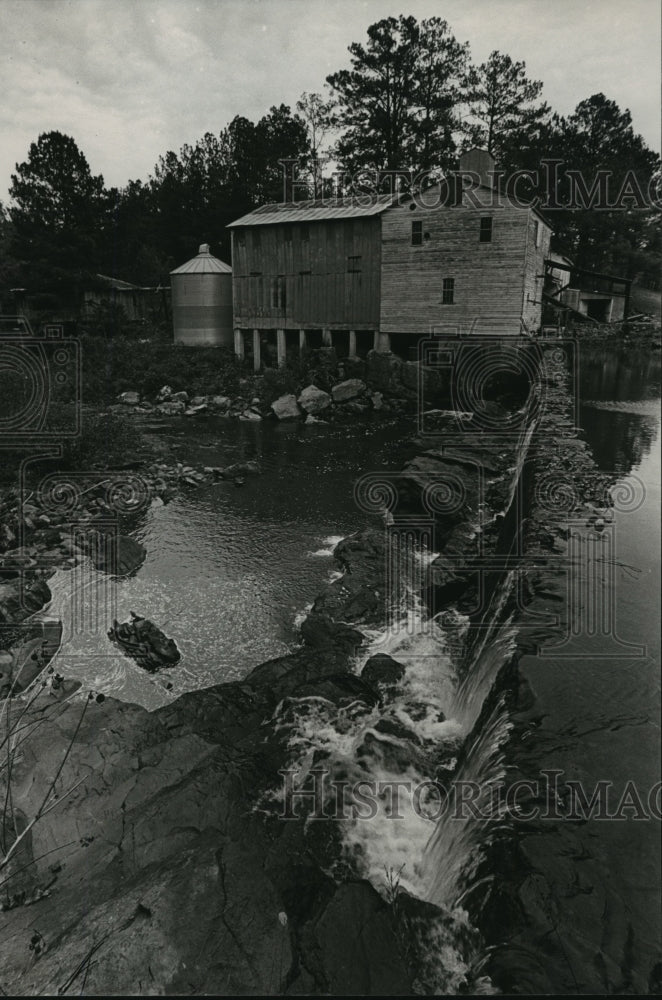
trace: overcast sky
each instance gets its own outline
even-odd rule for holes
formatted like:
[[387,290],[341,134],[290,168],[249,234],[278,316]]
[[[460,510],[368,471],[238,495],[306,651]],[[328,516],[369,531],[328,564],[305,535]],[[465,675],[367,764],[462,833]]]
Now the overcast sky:
[[556,111],[568,114],[580,100],[600,91],[631,111],[635,127],[656,150],[660,141],[660,0],[403,0],[398,4],[385,0],[0,0],[0,200],[4,200],[16,162],[26,159],[29,145],[42,131],[59,130],[74,137],[95,173],[102,173],[107,184],[122,185],[130,178],[146,179],[161,153],[195,140],[206,131],[217,132],[238,113],[257,120],[275,102],[293,105],[302,91],[322,90],[325,75],[348,64],[347,44],[364,39],[367,26],[382,17],[404,13],[422,18],[434,15],[446,18],[459,41],[469,40],[474,61],[481,62],[496,48],[526,62],[530,76],[544,81],[544,96]]

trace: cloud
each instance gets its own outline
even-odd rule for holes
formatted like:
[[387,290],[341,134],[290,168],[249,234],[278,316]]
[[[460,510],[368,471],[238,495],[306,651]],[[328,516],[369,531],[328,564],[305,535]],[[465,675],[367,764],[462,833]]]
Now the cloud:
[[[256,120],[274,103],[294,103],[303,90],[321,90],[327,74],[347,63],[347,45],[364,38],[367,26],[379,18],[404,11],[420,18],[440,14],[439,0],[411,0],[404,6],[377,0],[121,0],[0,0],[1,34],[0,86],[3,98],[0,108],[0,198],[4,198],[15,163],[26,158],[29,145],[41,132],[57,129],[73,136],[86,155],[93,171],[103,173],[107,183],[122,185],[130,178],[146,178],[161,153],[195,140],[206,131],[217,132],[238,113]],[[559,0],[552,6],[541,0],[445,0],[442,10],[459,40],[470,40],[474,60],[481,61],[495,47],[527,62],[530,75],[545,81],[545,97],[557,110],[568,114],[581,99],[601,90],[632,112],[635,126],[654,147],[659,141],[659,20],[657,0],[639,0],[628,5],[611,0],[589,3]]]

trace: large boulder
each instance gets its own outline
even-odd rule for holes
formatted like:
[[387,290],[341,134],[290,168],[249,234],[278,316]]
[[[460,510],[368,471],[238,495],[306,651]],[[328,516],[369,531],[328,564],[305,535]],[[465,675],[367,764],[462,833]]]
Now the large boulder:
[[365,380],[366,370],[366,362],[361,358],[349,356],[338,363],[338,374],[341,381],[354,378]]
[[314,415],[328,408],[332,403],[332,398],[328,393],[311,384],[303,390],[299,397],[298,402],[299,406],[306,411],[306,413]]
[[148,672],[157,672],[160,668],[172,666],[180,660],[180,654],[175,642],[164,634],[155,624],[143,617],[131,612],[131,620],[123,623],[114,620],[108,635],[122,650]]
[[377,687],[393,687],[404,677],[405,671],[404,666],[387,654],[381,653],[370,657],[362,669],[361,678],[368,683]]
[[312,611],[304,620],[300,627],[301,636],[306,644],[316,648],[320,648],[331,644],[352,651],[359,647],[363,640],[363,635],[357,630],[342,622],[336,622],[328,615]]
[[296,398],[294,394],[286,394],[277,399],[271,404],[271,408],[278,419],[283,420],[299,419],[301,415]]
[[225,411],[230,408],[231,402],[230,397],[223,395],[214,395],[209,398],[209,405],[216,410]]
[[120,403],[127,405],[138,405],[140,402],[140,396],[138,392],[134,391],[127,391],[120,394],[118,398]]
[[341,884],[312,931],[316,939],[316,952],[328,979],[329,994],[337,996],[396,996],[411,995],[411,983],[390,916],[388,907],[368,882]]
[[131,537],[122,535],[114,536],[97,533],[89,537],[90,556],[96,568],[114,575],[125,576],[133,574],[142,564],[146,556],[146,550],[143,545]]
[[186,404],[181,401],[172,401],[167,401],[160,404],[156,407],[156,411],[160,414],[167,416],[182,415],[186,409]]
[[232,464],[226,467],[222,471],[223,477],[227,479],[248,474],[253,475],[258,475],[261,471],[259,463],[253,460],[249,460]]
[[421,366],[416,361],[405,361],[393,353],[370,351],[367,358],[366,379],[371,388],[391,396],[396,396],[412,400],[421,398],[421,393],[426,406],[436,405],[448,395],[452,374],[452,367]]
[[390,352],[386,353],[382,352],[370,351],[367,357],[366,379],[372,388],[383,393],[393,394],[401,387],[400,371],[404,364],[400,358]]
[[344,403],[358,398],[364,395],[367,388],[365,383],[359,379],[350,379],[339,383],[332,387],[332,394],[334,403]]

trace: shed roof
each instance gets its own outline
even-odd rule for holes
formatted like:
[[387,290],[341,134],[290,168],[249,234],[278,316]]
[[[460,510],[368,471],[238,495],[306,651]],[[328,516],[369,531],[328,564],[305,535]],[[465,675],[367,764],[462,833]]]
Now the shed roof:
[[212,255],[208,244],[201,244],[197,255],[186,263],[171,271],[170,274],[198,273],[232,273],[232,268],[227,264]]
[[266,225],[279,223],[302,222],[376,216],[397,202],[399,196],[389,194],[374,196],[366,194],[362,196],[338,197],[316,200],[267,204],[260,207],[229,224],[228,228],[243,226]]
[[114,277],[98,273],[95,275],[99,282],[115,290],[137,290],[139,286]]

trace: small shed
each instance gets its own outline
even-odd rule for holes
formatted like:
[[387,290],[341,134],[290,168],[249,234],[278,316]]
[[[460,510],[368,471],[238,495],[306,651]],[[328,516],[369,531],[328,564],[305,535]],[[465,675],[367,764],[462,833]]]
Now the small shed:
[[202,244],[196,257],[171,272],[172,304],[174,342],[190,346],[217,345],[232,346],[234,341],[232,314],[232,267],[212,255],[208,244]]

